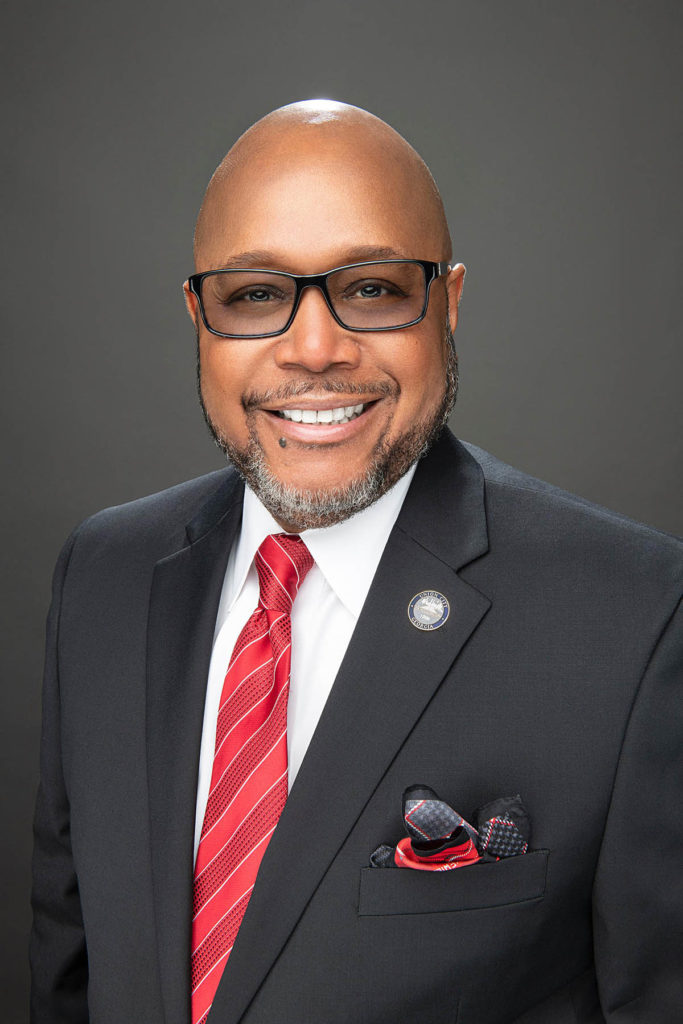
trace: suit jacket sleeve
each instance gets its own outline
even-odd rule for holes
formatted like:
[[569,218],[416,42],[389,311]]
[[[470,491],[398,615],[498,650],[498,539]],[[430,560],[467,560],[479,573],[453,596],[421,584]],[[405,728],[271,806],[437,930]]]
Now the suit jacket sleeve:
[[602,1007],[608,1024],[646,1024],[678,1021],[683,1010],[683,972],[680,958],[683,947],[683,774],[681,770],[681,737],[683,733],[683,660],[682,611],[680,606],[665,627],[649,661],[632,708],[617,770],[594,888],[594,933],[595,957]]
[[41,773],[35,816],[32,902],[34,918],[30,947],[32,977],[31,1006],[31,1024],[85,1024],[88,1020],[87,995],[87,957],[77,878],[71,851],[69,801],[64,782],[61,758],[59,672],[59,627],[63,585],[77,530],[62,549],[54,574],[52,602],[48,618],[43,697],[43,726],[41,746]]

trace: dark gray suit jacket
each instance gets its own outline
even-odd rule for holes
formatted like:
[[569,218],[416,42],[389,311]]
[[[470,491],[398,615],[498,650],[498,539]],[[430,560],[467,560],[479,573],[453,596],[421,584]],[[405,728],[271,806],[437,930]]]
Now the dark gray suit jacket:
[[[675,615],[683,569],[681,546],[671,539],[528,477],[446,434],[419,466],[327,703],[270,845],[209,1019],[216,1024],[393,1024],[405,1020],[425,1024],[673,1024],[683,1019],[682,907],[681,642]],[[205,688],[218,601],[229,550],[241,523],[242,484],[229,469],[92,517],[73,534],[58,561],[48,635],[41,784],[36,816],[33,1024],[188,1024],[190,912],[195,791]],[[523,857],[441,873],[369,868],[372,850],[402,837],[401,796],[406,785],[427,783],[466,817],[492,798],[520,792],[532,819],[531,851]],[[414,629],[406,613],[409,600],[421,590],[440,590],[450,601],[451,618],[432,633]]]

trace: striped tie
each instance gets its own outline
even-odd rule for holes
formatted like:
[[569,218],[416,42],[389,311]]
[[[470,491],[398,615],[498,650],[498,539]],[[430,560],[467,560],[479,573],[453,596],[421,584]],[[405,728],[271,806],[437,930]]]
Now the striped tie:
[[193,906],[191,976],[192,994],[192,1024],[204,1024],[253,889],[260,862],[284,806],[288,791],[287,768],[287,705],[289,686],[291,645],[291,607],[299,587],[314,562],[301,537],[281,533],[267,537],[257,551],[255,562],[260,584],[259,604],[237,639],[222,690],[217,726],[212,777],[195,867]]

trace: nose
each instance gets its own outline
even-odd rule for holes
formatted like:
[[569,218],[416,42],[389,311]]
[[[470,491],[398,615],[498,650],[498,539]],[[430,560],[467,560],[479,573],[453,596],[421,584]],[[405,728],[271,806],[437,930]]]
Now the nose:
[[302,293],[294,320],[288,331],[281,338],[275,352],[276,363],[282,368],[297,367],[315,373],[325,372],[332,366],[356,367],[360,360],[360,347],[353,333],[340,326],[335,320],[322,292],[317,286],[307,286]]

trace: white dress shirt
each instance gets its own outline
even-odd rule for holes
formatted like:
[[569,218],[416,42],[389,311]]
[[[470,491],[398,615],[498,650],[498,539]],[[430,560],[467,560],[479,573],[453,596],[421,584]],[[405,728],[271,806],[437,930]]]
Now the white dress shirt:
[[[415,465],[388,492],[363,511],[332,527],[302,531],[301,535],[315,562],[300,588],[292,609],[292,654],[287,719],[288,781],[290,790],[300,766],[345,653],[393,525],[399,513],[415,470]],[[225,675],[237,638],[258,604],[259,584],[253,557],[267,535],[284,532],[252,491],[245,486],[241,532],[230,553],[218,611],[207,686],[200,753],[195,826],[195,858],[197,852],[210,785],[218,711]]]

